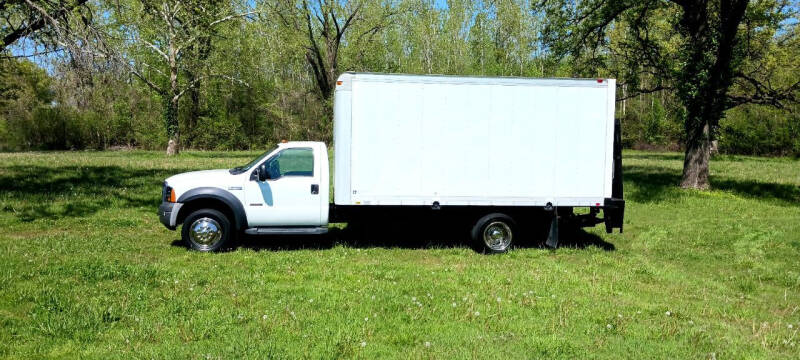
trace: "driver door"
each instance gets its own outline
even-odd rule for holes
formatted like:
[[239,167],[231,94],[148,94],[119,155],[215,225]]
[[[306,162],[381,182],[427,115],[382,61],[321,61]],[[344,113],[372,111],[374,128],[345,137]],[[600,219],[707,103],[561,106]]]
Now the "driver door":
[[248,224],[251,227],[321,226],[321,208],[319,196],[320,173],[319,166],[315,161],[315,149],[308,147],[284,148],[268,159],[258,167],[258,171],[264,171],[268,174],[266,181],[259,181],[257,175],[245,184],[245,195]]

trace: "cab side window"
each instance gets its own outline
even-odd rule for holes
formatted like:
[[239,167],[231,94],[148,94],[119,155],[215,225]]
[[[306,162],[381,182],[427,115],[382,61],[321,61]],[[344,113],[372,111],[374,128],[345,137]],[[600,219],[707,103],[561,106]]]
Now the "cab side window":
[[270,179],[277,179],[286,176],[302,176],[313,177],[313,150],[310,148],[291,148],[282,151],[265,163],[265,166]]

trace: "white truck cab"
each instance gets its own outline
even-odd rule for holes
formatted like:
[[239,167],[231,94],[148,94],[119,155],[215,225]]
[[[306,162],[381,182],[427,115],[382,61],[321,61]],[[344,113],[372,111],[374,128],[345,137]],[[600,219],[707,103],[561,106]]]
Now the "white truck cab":
[[[159,216],[162,223],[172,231],[182,224],[182,238],[190,248],[203,251],[215,251],[240,234],[326,234],[328,222],[360,222],[380,226],[396,218],[449,220],[472,226],[470,233],[476,249],[487,253],[506,252],[520,229],[529,225],[536,215],[549,217],[550,229],[546,244],[557,247],[559,220],[586,227],[604,223],[608,232],[617,227],[622,232],[624,211],[619,125],[615,118],[615,79],[544,79],[432,76],[356,73],[344,73],[338,78],[334,96],[333,131],[335,170],[333,191],[330,187],[328,151],[324,142],[293,141],[281,143],[245,165],[228,170],[197,171],[172,176],[164,182]],[[589,212],[577,216],[572,210],[577,207],[589,208]],[[332,190],[334,203],[328,203]]]
[[230,169],[208,170],[183,173],[170,177],[164,182],[159,213],[161,222],[172,230],[182,223],[184,239],[190,247],[206,251],[215,250],[227,240],[233,230],[241,230],[250,234],[319,234],[327,232],[329,204],[329,175],[328,154],[325,144],[321,142],[292,141],[281,143],[244,165]]

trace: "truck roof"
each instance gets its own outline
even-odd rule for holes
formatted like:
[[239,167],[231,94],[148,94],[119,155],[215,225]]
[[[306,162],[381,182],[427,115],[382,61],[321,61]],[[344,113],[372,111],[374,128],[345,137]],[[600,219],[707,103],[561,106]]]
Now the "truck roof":
[[552,85],[567,86],[571,85],[584,86],[603,86],[611,78],[542,78],[508,77],[470,76],[429,74],[425,75],[413,74],[397,74],[365,72],[344,72],[339,76],[338,80],[346,81],[354,78],[365,81],[397,82],[416,83],[445,83],[450,84],[459,83],[482,84],[513,85]]
[[280,147],[296,147],[309,146],[313,146],[321,144],[325,144],[323,142],[315,141],[288,141],[286,142],[282,142],[277,145]]

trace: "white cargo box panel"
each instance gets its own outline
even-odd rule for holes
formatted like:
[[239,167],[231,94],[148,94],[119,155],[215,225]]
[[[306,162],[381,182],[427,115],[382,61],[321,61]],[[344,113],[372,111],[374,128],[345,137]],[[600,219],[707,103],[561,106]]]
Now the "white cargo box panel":
[[535,79],[401,75],[346,73],[339,78],[334,103],[335,205],[430,205],[437,201],[442,205],[467,205],[540,206],[549,203],[560,206],[595,206],[611,196],[613,159],[615,79]]

